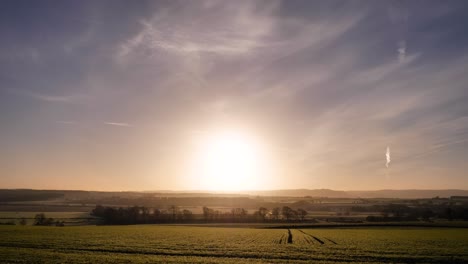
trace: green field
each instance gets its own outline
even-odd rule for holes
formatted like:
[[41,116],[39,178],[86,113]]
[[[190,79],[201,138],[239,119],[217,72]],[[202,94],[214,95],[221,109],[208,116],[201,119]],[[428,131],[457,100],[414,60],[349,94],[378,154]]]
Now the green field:
[[134,226],[85,226],[63,227],[9,226],[0,226],[0,263],[63,263],[67,262],[80,263],[200,263],[237,263],[250,262],[283,263],[287,262],[294,263],[310,262],[319,263],[354,262],[379,263],[383,262],[400,263],[453,263],[468,262],[468,229],[456,228],[353,228],[291,229],[289,234],[287,229],[268,229],[142,225]]
[[[44,212],[46,216],[58,221],[63,221],[68,225],[80,225],[89,224],[91,220],[96,219],[87,212]],[[0,223],[5,223],[12,222],[18,225],[21,219],[25,219],[27,225],[34,225],[34,217],[38,214],[43,212],[12,212],[6,211],[4,212],[0,212]]]

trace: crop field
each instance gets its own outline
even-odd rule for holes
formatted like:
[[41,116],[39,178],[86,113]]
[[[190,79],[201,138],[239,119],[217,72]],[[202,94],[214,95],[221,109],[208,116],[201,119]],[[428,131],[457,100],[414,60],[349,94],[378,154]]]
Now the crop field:
[[[87,224],[89,219],[95,219],[87,212],[45,212],[45,215],[54,219],[55,220],[64,221],[68,225]],[[13,222],[18,224],[21,219],[25,219],[27,224],[31,226],[34,222],[35,215],[42,212],[13,212],[5,211],[0,213],[0,222]]]
[[0,212],[0,218],[3,219],[8,219],[29,218],[34,218],[36,214],[40,213],[44,213],[49,217],[60,219],[82,218],[87,218],[92,217],[89,213],[85,212]]
[[0,263],[62,263],[66,262],[81,263],[255,263],[347,263],[351,262],[366,263],[380,263],[384,262],[399,263],[468,263],[468,229],[456,228],[335,228],[293,229],[241,228],[148,225],[137,225],[133,226],[80,226],[58,227],[14,226],[0,226]]

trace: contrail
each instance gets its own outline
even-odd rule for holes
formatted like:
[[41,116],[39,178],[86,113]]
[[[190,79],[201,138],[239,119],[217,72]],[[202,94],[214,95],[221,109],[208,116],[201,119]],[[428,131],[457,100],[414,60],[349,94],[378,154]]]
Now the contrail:
[[407,41],[403,40],[399,42],[398,43],[398,47],[397,51],[398,53],[398,59],[400,63],[404,62],[405,60],[407,47],[406,49],[406,42]]
[[389,163],[391,162],[390,154],[390,150],[389,146],[387,146],[386,153],[386,165],[387,169],[389,167]]

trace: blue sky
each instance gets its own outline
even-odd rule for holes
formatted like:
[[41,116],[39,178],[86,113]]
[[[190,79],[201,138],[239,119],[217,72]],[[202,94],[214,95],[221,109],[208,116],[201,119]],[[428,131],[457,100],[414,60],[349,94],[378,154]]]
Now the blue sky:
[[[238,130],[257,138],[267,152],[272,170],[255,189],[294,188],[325,188],[355,190],[372,189],[411,189],[468,188],[468,64],[467,3],[462,1],[35,1],[1,1],[0,13],[0,188],[83,189],[106,190],[205,189],[185,173],[194,135],[222,129]],[[391,151],[391,161],[387,169],[385,153],[388,145]]]

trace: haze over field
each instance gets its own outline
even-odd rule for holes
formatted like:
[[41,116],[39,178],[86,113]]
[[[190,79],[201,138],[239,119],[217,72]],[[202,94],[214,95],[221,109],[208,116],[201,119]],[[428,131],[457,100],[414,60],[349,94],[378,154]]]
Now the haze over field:
[[1,1],[0,10],[0,188],[70,189],[114,191],[127,190],[200,190],[234,192],[251,190],[306,189],[361,190],[399,189],[468,189],[468,37],[466,33],[468,1],[232,1]]

